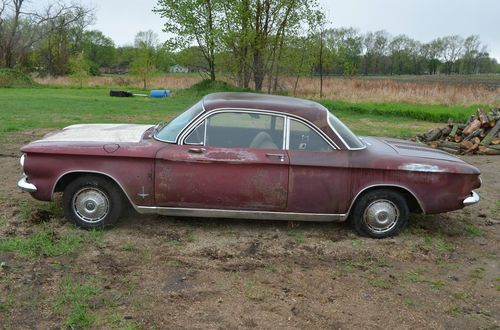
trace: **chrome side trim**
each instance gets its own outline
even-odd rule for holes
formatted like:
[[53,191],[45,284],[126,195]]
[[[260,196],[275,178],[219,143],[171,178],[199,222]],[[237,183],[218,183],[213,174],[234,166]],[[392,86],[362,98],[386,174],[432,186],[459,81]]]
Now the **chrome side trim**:
[[472,205],[478,203],[480,199],[479,193],[478,195],[475,191],[472,191],[469,197],[468,197],[463,201],[463,205],[466,206]]
[[347,214],[330,214],[308,213],[281,212],[259,211],[237,210],[208,209],[196,208],[161,207],[134,206],[135,210],[139,213],[144,214],[159,214],[169,216],[182,216],[197,217],[220,218],[252,219],[259,220],[307,221],[330,222],[336,222],[345,221],[347,218]]
[[83,174],[87,173],[92,174],[99,174],[107,177],[115,182],[123,192],[129,201],[131,205],[135,208],[135,205],[130,197],[126,191],[117,179],[110,175],[106,173],[97,171],[87,170],[72,170],[64,173],[59,176],[55,182],[52,188],[51,196],[51,200],[53,200],[55,189],[57,185],[62,178],[68,174],[79,173]]
[[371,188],[378,187],[382,188],[385,187],[395,187],[400,188],[405,190],[413,196],[417,202],[423,214],[427,214],[420,200],[413,191],[412,191],[408,188],[407,187],[395,184],[372,184],[374,185],[367,186],[360,190],[353,199],[352,198],[351,204],[347,212],[347,215],[349,215],[355,202],[362,193]]
[[33,193],[37,191],[37,189],[35,185],[31,183],[27,182],[27,177],[26,175],[22,175],[24,176],[19,180],[17,184],[19,188],[20,188],[24,191],[31,193]]

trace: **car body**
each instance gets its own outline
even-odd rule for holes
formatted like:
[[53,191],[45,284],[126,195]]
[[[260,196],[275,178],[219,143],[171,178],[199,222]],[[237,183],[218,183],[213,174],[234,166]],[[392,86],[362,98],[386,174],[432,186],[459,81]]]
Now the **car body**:
[[473,190],[481,186],[478,169],[451,155],[419,144],[401,140],[370,137],[359,138],[323,106],[315,102],[289,97],[247,93],[217,93],[209,95],[168,123],[153,125],[108,124],[74,125],[52,133],[21,148],[24,175],[17,185],[40,201],[51,201],[55,192],[63,192],[63,206],[66,217],[83,227],[96,227],[111,224],[119,218],[123,206],[128,202],[137,212],[180,216],[319,221],[344,221],[350,217],[357,232],[374,237],[386,237],[397,233],[406,223],[410,212],[431,214],[456,210],[477,202],[480,198]]

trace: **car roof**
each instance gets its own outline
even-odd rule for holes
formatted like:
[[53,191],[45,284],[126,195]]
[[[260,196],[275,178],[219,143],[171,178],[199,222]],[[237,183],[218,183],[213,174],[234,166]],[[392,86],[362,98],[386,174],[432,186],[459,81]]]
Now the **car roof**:
[[291,97],[255,93],[235,92],[212,93],[204,97],[203,104],[205,111],[209,111],[217,109],[233,108],[238,109],[251,109],[277,111],[302,117],[312,122],[317,122],[320,118],[326,121],[326,115],[327,109],[321,105],[315,102],[307,100]]

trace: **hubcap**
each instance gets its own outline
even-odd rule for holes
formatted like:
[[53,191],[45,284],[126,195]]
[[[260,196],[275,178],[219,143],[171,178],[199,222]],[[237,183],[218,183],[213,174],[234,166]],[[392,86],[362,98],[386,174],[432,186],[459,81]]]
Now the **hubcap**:
[[377,200],[368,205],[368,206],[365,210],[363,219],[368,228],[373,231],[379,233],[383,233],[389,231],[396,225],[399,218],[399,210],[396,205],[392,202],[388,200]]
[[72,202],[73,210],[78,217],[83,221],[90,223],[94,223],[98,222],[102,220],[106,217],[109,212],[109,200],[107,196],[104,192],[99,189],[94,187],[90,188],[86,187],[78,191],[74,196]]

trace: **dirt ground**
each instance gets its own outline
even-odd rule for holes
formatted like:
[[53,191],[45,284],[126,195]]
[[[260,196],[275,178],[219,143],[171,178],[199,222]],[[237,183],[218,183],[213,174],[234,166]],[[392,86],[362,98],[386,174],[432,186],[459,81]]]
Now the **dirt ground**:
[[500,156],[471,156],[462,158],[482,170],[483,186],[478,191],[482,198],[480,203],[459,211],[434,216],[412,216],[409,227],[396,238],[377,240],[356,236],[346,223],[309,223],[176,218],[131,214],[115,227],[99,233],[91,233],[76,229],[62,218],[57,208],[48,208],[15,187],[20,174],[18,148],[44,132],[14,134],[0,143],[0,239],[30,239],[39,230],[50,228],[53,242],[69,232],[87,237],[76,251],[52,255],[25,256],[14,251],[0,251],[0,328],[58,328],[70,325],[97,328],[209,328],[459,328],[500,328],[499,224],[500,220]]

